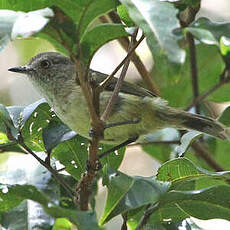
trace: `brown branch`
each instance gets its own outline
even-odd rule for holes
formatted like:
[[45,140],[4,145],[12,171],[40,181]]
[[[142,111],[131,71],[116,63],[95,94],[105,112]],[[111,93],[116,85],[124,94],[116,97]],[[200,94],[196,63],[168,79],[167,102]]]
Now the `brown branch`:
[[[113,106],[114,105],[116,101],[121,88],[123,82],[127,72],[129,64],[130,64],[130,59],[131,55],[129,58],[127,58],[123,66],[122,71],[118,80],[115,86],[115,88],[112,95],[110,99],[102,116],[101,115],[101,120],[104,122],[108,119],[111,113]],[[135,40],[137,35],[138,30],[137,28],[132,36],[132,38],[128,51],[129,54],[129,52],[134,45],[135,44]]]
[[[195,42],[192,34],[191,33],[187,33],[186,36],[189,45],[190,63],[190,67],[192,83],[193,95],[193,100],[194,102],[199,95],[198,74],[197,62],[196,51]],[[200,108],[198,102],[195,107],[196,113],[200,114]]]
[[122,66],[123,66],[127,59],[129,59],[132,54],[134,51],[144,39],[145,37],[143,34],[141,37],[134,46],[130,49],[129,54],[128,52],[126,56],[114,70],[100,85],[101,90],[102,90],[108,85],[110,81]]
[[196,155],[204,160],[210,167],[216,171],[225,171],[225,169],[214,160],[211,155],[209,151],[205,148],[204,147],[200,142],[196,142],[191,145],[192,147],[195,151]]
[[[131,58],[131,59],[137,70],[145,82],[146,83],[146,87],[155,94],[158,95],[159,95],[159,90],[156,83],[155,83],[153,79],[150,75],[140,58],[134,50],[132,57]],[[130,43],[129,39],[126,37],[121,37],[123,38],[119,38],[118,41],[122,47],[127,53],[128,51],[129,43]],[[120,17],[113,11],[112,10],[109,14],[109,16],[112,22],[117,23],[121,23]],[[108,19],[104,17],[100,19],[103,21],[101,22],[107,23],[110,21],[106,20]]]
[[123,220],[123,224],[122,225],[121,230],[128,230],[127,226],[127,222],[128,218],[127,217],[127,213],[124,213],[122,216]]

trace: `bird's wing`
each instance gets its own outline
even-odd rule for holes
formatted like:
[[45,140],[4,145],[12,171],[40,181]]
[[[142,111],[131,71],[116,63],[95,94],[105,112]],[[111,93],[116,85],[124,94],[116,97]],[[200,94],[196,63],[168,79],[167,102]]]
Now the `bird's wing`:
[[[132,84],[128,82],[124,81],[122,84],[120,91],[121,92],[137,96],[144,97],[146,96],[151,97],[157,97],[155,94],[148,90],[139,86]],[[105,74],[97,71],[91,70],[90,69],[89,75],[89,79],[93,81],[97,84],[99,84],[104,81],[107,77],[108,75]],[[117,78],[113,77],[110,81],[108,86],[106,86],[105,90],[109,91],[113,91],[117,82]]]

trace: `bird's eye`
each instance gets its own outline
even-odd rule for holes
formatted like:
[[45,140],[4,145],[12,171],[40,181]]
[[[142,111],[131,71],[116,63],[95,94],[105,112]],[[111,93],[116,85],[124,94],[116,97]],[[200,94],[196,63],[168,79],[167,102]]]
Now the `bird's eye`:
[[43,60],[43,62],[42,60],[40,64],[41,66],[41,67],[46,69],[50,67],[51,66],[51,62],[47,60]]

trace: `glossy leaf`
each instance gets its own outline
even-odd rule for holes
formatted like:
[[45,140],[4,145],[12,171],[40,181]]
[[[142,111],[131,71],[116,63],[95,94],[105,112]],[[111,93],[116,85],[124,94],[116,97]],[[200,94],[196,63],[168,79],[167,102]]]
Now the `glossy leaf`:
[[[118,200],[114,195],[119,193],[113,190],[118,189],[117,185],[120,179],[124,183],[126,179],[128,181],[128,177],[123,174],[120,178],[116,178],[117,175],[112,175],[116,177],[109,178],[107,184],[108,190],[108,196],[104,213],[100,221],[101,224],[104,224],[112,218],[118,215],[126,212],[130,210],[136,209],[148,204],[158,202],[161,196],[169,190],[170,183],[162,183],[157,181],[153,178],[141,177],[134,177],[129,179],[133,183],[128,183],[124,188],[124,184],[120,184],[123,186],[123,192],[127,187],[128,191],[124,192],[124,194],[120,195]],[[122,175],[118,171],[118,176]],[[110,177],[111,173],[107,176]],[[111,180],[115,178],[115,181]],[[145,192],[143,195],[143,190]],[[113,202],[111,201],[113,197]]]
[[179,157],[185,156],[184,155],[193,142],[199,138],[201,135],[202,137],[202,133],[197,131],[190,131],[188,132],[182,136],[181,140],[179,141],[181,141],[181,145],[177,146],[175,150],[178,154]]
[[220,180],[224,180],[229,178],[230,177],[230,173],[229,171],[219,172],[214,172],[208,171],[197,166],[188,159],[186,158],[178,158],[167,162],[160,167],[158,171],[157,178],[158,180],[163,181],[169,181],[173,184],[171,189],[177,189],[190,190],[198,188],[204,188],[217,183],[217,179]]
[[80,180],[81,176],[85,171],[86,163],[88,155],[88,140],[78,135],[70,139],[61,143],[55,148],[53,149],[52,153],[55,158],[60,161],[60,163],[64,165],[66,168],[65,170],[71,174],[76,180]]
[[220,122],[227,126],[230,126],[230,107],[227,107],[218,119]]
[[229,37],[230,39],[230,23],[220,23],[212,22],[210,19],[206,18],[200,18],[197,20],[188,27],[185,29],[191,32],[195,37],[206,44],[214,44],[218,45],[221,37],[224,36]]
[[112,218],[113,217],[110,217],[111,214],[125,195],[127,193],[134,183],[134,179],[120,172],[119,172],[111,170],[105,173],[108,173],[104,179],[104,183],[106,184],[108,190],[108,194],[104,211],[99,223],[101,225],[105,224],[108,220]]
[[226,185],[218,185],[220,186],[215,186],[200,190],[190,191],[178,191],[174,190],[169,192],[162,201],[162,203],[167,205],[173,203],[180,207],[183,211],[191,216],[201,219],[210,219],[219,218],[229,220],[230,210],[229,196],[230,194],[230,186]]
[[154,57],[164,54],[168,57],[171,62],[178,63],[183,63],[185,59],[185,52],[181,49],[177,43],[177,36],[173,35],[173,30],[180,27],[179,22],[177,16],[178,11],[171,4],[166,2],[162,2],[158,0],[153,1],[143,0],[121,0],[122,4],[128,9],[129,14],[132,19],[144,32],[146,36],[148,45]]
[[128,35],[124,28],[124,26],[120,24],[103,24],[97,26],[85,33],[81,40],[81,44],[82,50],[83,60],[85,64],[89,64],[93,56],[98,49],[107,42],[108,42],[115,39],[121,37],[126,36]]

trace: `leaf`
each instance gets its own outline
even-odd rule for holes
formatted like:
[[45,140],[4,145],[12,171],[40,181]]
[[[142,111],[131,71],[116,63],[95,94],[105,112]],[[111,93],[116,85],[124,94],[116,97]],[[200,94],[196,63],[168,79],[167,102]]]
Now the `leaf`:
[[25,1],[17,0],[4,0],[0,1],[0,8],[3,9],[8,9],[18,11],[26,11],[26,12],[52,6],[56,1],[52,0],[33,0],[33,2],[32,2],[29,0],[23,0]]
[[230,106],[228,107],[227,107],[218,119],[218,121],[227,126],[230,126]]
[[[104,156],[101,160],[101,162],[103,165],[107,163],[109,166],[115,170],[119,168],[120,164],[121,164],[124,157],[126,148],[124,147],[110,153],[105,158]],[[113,146],[104,144],[101,144],[99,148],[99,155],[106,151],[110,149],[115,146]]]
[[52,153],[55,158],[60,161],[60,163],[64,165],[66,167],[65,170],[73,176],[76,180],[80,180],[81,179],[81,175],[85,172],[86,163],[88,155],[88,140],[78,135],[77,136],[75,135],[74,137],[68,140],[61,143],[55,148],[53,149]]
[[[52,218],[44,212],[39,204],[33,202],[28,200],[24,200],[19,206],[13,207],[20,203],[20,198],[15,196],[11,193],[9,199],[7,199],[6,195],[9,191],[8,186],[12,186],[15,184],[31,184],[42,190],[46,195],[50,197],[50,200],[57,202],[58,196],[59,187],[54,183],[55,181],[48,171],[43,168],[39,163],[35,161],[32,156],[28,155],[15,154],[11,159],[11,155],[8,154],[7,171],[0,172],[0,183],[4,184],[1,191],[4,199],[0,201],[0,206],[1,211],[8,210],[7,212],[1,212],[2,216],[1,224],[8,229],[14,229],[16,230],[32,228],[36,226],[40,228],[47,226],[51,227],[53,222],[53,218]],[[18,162],[17,164],[12,164],[12,160]],[[19,162],[27,162],[27,164],[20,164]],[[17,217],[15,220],[15,215]]]
[[70,130],[66,125],[61,122],[57,121],[51,120],[47,127],[45,127],[42,133],[45,149],[49,152],[59,144],[63,142],[73,138],[76,134],[75,132]]
[[15,39],[19,36],[23,38],[26,38],[32,35],[33,34],[38,32],[43,29],[48,22],[49,22],[49,18],[54,16],[53,11],[49,8],[44,8],[46,9],[42,9],[34,11],[28,12],[29,13],[19,15],[13,26],[11,34],[11,38],[14,40]]
[[73,228],[72,224],[67,220],[69,219],[63,218],[60,218],[56,219],[56,220],[53,226],[52,230],[61,230],[59,229],[66,230],[72,230],[72,226]]
[[56,117],[56,116],[50,107],[45,101],[46,100],[42,99],[30,105],[29,105],[23,110],[22,115],[22,119],[20,125],[21,132],[24,139],[26,143],[32,150],[37,151],[43,151],[45,150],[43,141],[42,136],[42,130],[46,128],[51,120],[61,121]]
[[204,189],[192,191],[178,191],[174,190],[167,193],[163,199],[161,205],[167,205],[173,203],[182,210],[189,215],[197,218],[206,220],[209,219],[219,218],[229,220],[230,210],[229,196],[230,194],[230,186],[226,185],[217,185],[219,186],[214,186]]
[[141,146],[144,151],[152,157],[153,157],[158,160],[158,161],[162,163],[169,160],[170,159],[171,149],[169,145],[165,145],[149,144],[145,144]]
[[230,39],[230,23],[220,23],[212,22],[210,19],[206,18],[199,18],[188,27],[185,29],[189,31],[197,38],[202,42],[203,42],[206,44],[213,44],[218,45],[221,37],[224,36],[229,37]]
[[126,9],[124,5],[119,5],[117,8],[117,12],[122,21],[129,27],[131,27],[135,26],[134,22],[133,22],[128,13],[127,7]]
[[[157,176],[157,179],[161,181],[170,181],[172,184],[172,189],[176,188],[177,189],[182,186],[183,186],[183,190],[190,190],[191,188],[191,182],[195,182],[193,190],[194,189],[201,188],[201,185],[203,189],[204,188],[211,185],[208,183],[216,183],[216,179],[227,179],[230,177],[230,173],[229,171],[217,172],[211,172],[201,168],[197,166],[189,160],[186,158],[179,158],[172,160],[165,163],[159,168]],[[202,185],[200,182],[201,178],[203,181]]]
[[106,178],[103,180],[107,187],[108,191],[108,192],[105,209],[103,214],[99,222],[100,226],[106,223],[111,217],[109,217],[110,215],[122,199],[132,186],[134,182],[133,178],[130,177],[120,172],[109,169],[107,173]]
[[103,24],[97,26],[90,30],[85,33],[81,40],[82,56],[83,60],[85,64],[89,65],[90,62],[93,56],[98,49],[107,42],[120,37],[126,36],[128,35],[126,31],[124,30],[124,26],[120,24]]
[[[33,186],[29,185],[10,185],[0,184],[1,189],[0,193],[0,197],[2,200],[0,206],[0,210],[10,210],[8,209],[17,206],[21,202],[26,199],[32,200],[41,204],[43,208],[47,213],[55,218],[66,218],[68,219],[77,226],[79,230],[88,230],[95,229],[95,230],[99,229],[96,220],[95,215],[91,212],[82,212],[77,210],[73,210],[62,208],[49,201],[49,199],[42,193]],[[7,207],[1,205],[2,202],[7,203]],[[12,200],[14,202],[12,205]],[[6,191],[7,188],[7,193]]]
[[153,1],[143,0],[121,0],[122,4],[124,4],[128,11],[131,18],[144,32],[146,36],[148,45],[151,51],[153,56],[158,56],[164,54],[168,57],[171,62],[176,63],[183,63],[185,60],[185,52],[181,49],[179,47],[177,43],[177,36],[173,34],[173,30],[180,27],[177,17],[178,10],[174,8],[171,4],[166,2],[162,2],[158,0]]
[[4,48],[6,44],[10,41],[10,39],[14,40],[18,37],[21,37],[26,38],[30,36],[35,33],[39,32],[49,21],[49,20],[50,19],[46,17],[52,17],[53,13],[51,9],[47,8],[45,9],[38,10],[34,11],[31,11],[27,13],[21,12],[17,12],[9,10],[0,10],[0,50]]
[[[101,225],[104,224],[112,218],[118,215],[126,212],[130,210],[136,209],[143,206],[148,204],[157,202],[164,193],[168,191],[170,183],[164,183],[157,181],[153,178],[149,177],[129,177],[124,174],[119,173],[121,172],[110,171],[108,175],[106,185],[108,188],[108,195],[105,208],[104,213],[101,218],[100,223]],[[142,192],[145,191],[145,193]]]
[[193,131],[190,131],[183,135],[180,141],[181,141],[181,145],[177,146],[175,150],[177,153],[179,157],[183,157],[186,152],[195,140],[197,140],[200,136],[204,135],[200,132],[196,131],[192,130]]
[[[7,133],[6,134],[8,137],[9,139],[9,135],[12,135],[16,140],[17,138],[18,132],[16,128],[14,126],[13,122],[7,109],[4,105],[0,104],[0,122],[3,123],[3,127],[5,127],[5,130],[3,130]],[[9,132],[11,133],[8,133]]]

